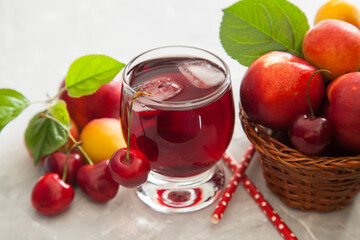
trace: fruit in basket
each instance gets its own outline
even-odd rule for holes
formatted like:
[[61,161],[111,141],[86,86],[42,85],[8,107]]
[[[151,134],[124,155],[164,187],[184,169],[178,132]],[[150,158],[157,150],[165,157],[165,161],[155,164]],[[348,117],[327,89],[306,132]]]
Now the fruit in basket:
[[320,22],[307,32],[303,41],[303,52],[305,59],[318,68],[329,70],[332,73],[324,73],[325,78],[330,81],[345,73],[357,71],[360,67],[360,30],[353,25],[343,21],[335,19],[328,19]]
[[[296,116],[301,113],[307,112],[309,108],[306,98],[306,89],[309,78],[317,69],[305,60],[285,52],[274,51],[263,55],[256,60],[250,65],[243,78],[240,89],[240,97],[242,107],[249,118],[255,122],[272,129],[280,129],[287,130],[290,122]],[[320,72],[314,76],[310,84],[310,97],[313,108],[315,112],[319,109],[322,102],[325,90],[324,82]]]
[[360,120],[360,106],[359,102],[360,96],[360,72],[353,72],[342,75],[329,84],[326,90],[327,99],[326,100],[324,114],[332,123],[334,127],[334,133],[333,140],[335,144],[345,150],[356,152],[360,153],[360,130],[359,126]]
[[112,118],[101,118],[91,120],[83,129],[80,135],[80,141],[83,142],[82,147],[92,160],[95,163],[101,160],[106,159],[110,159],[113,153],[120,148],[127,147],[124,139],[120,120]]
[[40,178],[35,185],[32,191],[31,198],[32,204],[36,211],[44,215],[54,215],[58,214],[62,212],[68,208],[72,202],[74,198],[74,191],[72,186],[66,183],[61,179],[57,173],[48,173]]
[[310,155],[317,155],[321,153],[329,144],[331,140],[333,132],[333,128],[330,121],[323,117],[315,117],[309,96],[309,86],[311,81],[315,74],[322,72],[326,72],[326,70],[318,70],[309,78],[307,85],[307,99],[309,107],[310,114],[301,114],[296,117],[291,121],[290,126],[288,131],[290,140],[292,144],[296,149],[305,154]]
[[327,19],[335,19],[342,20],[354,25],[355,26],[360,29],[360,12],[357,8],[353,1],[347,0],[330,0],[321,6],[317,12],[314,23],[316,24],[321,21]]
[[294,119],[290,125],[289,130],[289,136],[293,146],[298,150],[303,153],[309,155],[317,155],[321,153],[326,147],[330,143],[332,135],[333,129],[331,124],[326,118],[320,117],[315,118],[308,114],[301,114]]
[[[122,84],[118,76],[110,82],[101,86],[95,93],[77,98],[70,97],[65,90],[60,96],[60,99],[62,99],[66,102],[68,111],[72,119],[73,119],[80,130],[90,121],[93,119],[102,118],[114,118],[119,119],[120,99],[122,87]],[[61,86],[64,87],[64,80]]]

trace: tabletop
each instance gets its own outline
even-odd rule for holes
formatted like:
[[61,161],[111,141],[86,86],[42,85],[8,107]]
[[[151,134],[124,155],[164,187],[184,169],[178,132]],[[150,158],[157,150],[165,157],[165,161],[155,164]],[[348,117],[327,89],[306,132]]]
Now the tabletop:
[[[106,0],[102,1],[88,0],[64,0],[60,1],[48,0],[0,0],[0,87],[16,89],[32,101],[42,100],[55,94],[71,63],[78,57],[89,54],[104,54],[126,63],[133,57],[148,49],[169,45],[188,45],[206,49],[218,55],[229,65],[232,77],[235,102],[239,103],[239,87],[246,68],[227,55],[221,44],[219,37],[219,30],[224,8],[235,4],[235,0],[183,0],[179,1],[155,0],[146,1]],[[277,231],[245,190],[240,186],[233,197],[220,223],[215,225],[209,220],[216,203],[196,212],[181,214],[164,214],[155,212],[139,200],[133,190],[121,188],[113,200],[105,204],[92,203],[77,187],[74,201],[70,208],[58,216],[46,217],[37,213],[31,206],[30,195],[35,182],[44,172],[42,165],[34,166],[24,144],[24,132],[31,117],[45,106],[38,104],[34,104],[28,108],[18,117],[4,128],[0,134],[0,239],[170,239],[283,239]],[[288,207],[267,188],[256,154],[247,171],[248,176],[299,239],[313,240],[318,239],[360,239],[360,196],[355,197],[353,201],[343,209],[326,213],[306,212]],[[243,156],[249,144],[237,117],[234,135],[228,150],[238,160]],[[326,0],[292,0],[306,15],[311,26],[317,10]],[[226,169],[226,179],[230,178],[231,172]]]

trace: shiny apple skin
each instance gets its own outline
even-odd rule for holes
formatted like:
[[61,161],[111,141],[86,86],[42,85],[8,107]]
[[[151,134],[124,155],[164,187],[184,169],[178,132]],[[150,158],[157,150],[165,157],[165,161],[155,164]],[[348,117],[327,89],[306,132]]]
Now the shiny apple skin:
[[360,72],[351,72],[343,75],[337,78],[327,86],[326,93],[326,100],[324,109],[324,116],[330,121],[331,121],[334,127],[334,134],[333,138],[334,144],[346,151],[360,153]]
[[[276,130],[287,130],[291,120],[295,118],[298,114],[304,113],[309,111],[309,106],[307,102],[306,91],[307,84],[310,77],[317,69],[305,60],[285,52],[274,51],[263,55],[256,60],[250,65],[243,78],[240,88],[240,98],[242,107],[247,115],[251,120],[264,126]],[[322,103],[325,91],[324,81],[321,74],[319,73],[313,77],[309,87],[309,92],[312,105],[316,114]]]

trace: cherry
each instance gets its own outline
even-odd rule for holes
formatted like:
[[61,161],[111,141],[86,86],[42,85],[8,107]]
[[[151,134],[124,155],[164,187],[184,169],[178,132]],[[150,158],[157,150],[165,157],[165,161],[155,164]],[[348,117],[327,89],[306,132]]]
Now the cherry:
[[[113,179],[118,183],[123,186],[128,188],[132,188],[137,187],[145,182],[146,182],[150,169],[150,164],[146,157],[141,153],[135,150],[131,150],[127,151],[127,148],[123,148],[116,151],[113,155],[110,160],[109,166]],[[129,153],[129,157],[127,160],[127,153]]]
[[44,215],[54,215],[58,214],[62,212],[68,208],[72,202],[74,198],[74,191],[72,186],[66,183],[61,179],[57,173],[48,173],[40,178],[35,185],[32,192],[31,197],[32,204],[36,211]]
[[135,99],[141,96],[147,95],[148,97],[151,93],[143,91],[139,91],[132,96],[129,112],[128,129],[127,144],[127,148],[123,148],[118,150],[114,153],[110,159],[109,168],[112,176],[115,181],[121,185],[128,188],[132,188],[137,187],[145,182],[146,182],[148,175],[150,171],[150,163],[148,159],[145,155],[138,151],[134,150],[130,150],[129,144],[130,140],[130,130],[132,110]]
[[68,161],[72,149],[78,145],[76,144],[70,148],[65,156],[62,172],[63,172],[61,180],[58,173],[48,173],[41,177],[37,182],[34,187],[32,192],[31,197],[32,204],[36,211],[42,214],[47,215],[54,215],[58,214],[62,212],[68,208],[72,202],[74,198],[74,192],[73,187],[65,182],[67,175]]
[[[49,173],[50,172],[58,173],[61,177],[63,174],[63,172],[66,159],[66,153],[60,152],[61,151],[57,151],[53,153],[46,156],[44,160],[44,164],[45,172]],[[69,184],[74,185],[76,181],[76,175],[83,163],[83,158],[81,154],[78,152],[74,151],[69,154],[67,169],[67,172],[65,182]]]
[[332,135],[333,129],[332,124],[325,118],[321,117],[313,118],[308,114],[302,114],[304,115],[299,115],[294,119],[292,121],[289,128],[289,136],[292,143],[295,148],[305,154],[310,155],[317,155],[321,153],[326,147],[330,143]]
[[328,70],[318,70],[311,76],[308,82],[307,89],[307,98],[310,110],[310,114],[302,114],[297,116],[291,121],[288,132],[291,142],[296,149],[305,154],[310,155],[316,155],[322,152],[330,142],[332,137],[333,129],[332,125],[326,118],[322,117],[315,117],[311,104],[309,94],[309,84],[313,76],[319,72]]
[[106,202],[114,198],[118,191],[119,187],[118,183],[115,182],[112,177],[108,166],[109,164],[109,160],[102,160],[94,164],[83,165],[78,172],[77,177],[77,183],[81,190],[91,199],[97,202]]

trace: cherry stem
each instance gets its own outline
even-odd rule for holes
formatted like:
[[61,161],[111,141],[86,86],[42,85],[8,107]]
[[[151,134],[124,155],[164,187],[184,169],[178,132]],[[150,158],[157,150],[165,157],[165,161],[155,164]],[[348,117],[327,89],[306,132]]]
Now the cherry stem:
[[80,145],[84,142],[76,141],[69,131],[68,130],[69,138],[75,143],[79,143],[79,145],[77,145],[77,147],[81,153],[82,153],[86,160],[89,165],[93,165],[94,164],[90,157],[87,154]]
[[318,69],[320,70],[315,71],[311,76],[308,81],[307,86],[306,92],[307,94],[307,100],[310,110],[310,119],[314,119],[315,117],[315,116],[312,106],[310,98],[309,90],[309,86],[312,79],[315,75],[316,74],[322,72],[326,72],[330,73],[330,71],[323,69]]
[[140,92],[136,92],[132,97],[130,106],[130,110],[128,122],[128,129],[127,144],[126,161],[127,164],[130,164],[129,150],[130,136],[130,130],[131,120],[133,104],[135,100],[136,99],[141,96],[151,96],[151,94],[150,92],[142,91],[138,91]]
[[39,117],[44,117],[49,119],[55,122],[56,123],[66,131],[68,136],[74,143],[74,144],[79,150],[83,155],[88,163],[88,164],[92,165],[94,164],[90,157],[87,154],[80,145],[82,144],[82,142],[78,142],[71,134],[68,128],[58,121],[57,119],[50,115],[43,113],[39,115],[41,116]]
[[63,181],[65,182],[67,175],[67,166],[68,160],[70,153],[70,151],[67,151],[66,156],[64,167],[63,171],[62,180]]
[[81,142],[76,142],[75,144],[68,149],[67,149],[65,162],[63,171],[62,180],[63,181],[65,182],[66,180],[67,175],[67,171],[68,159],[70,154],[72,150],[82,144]]

